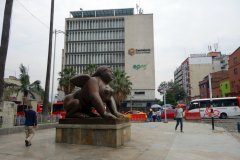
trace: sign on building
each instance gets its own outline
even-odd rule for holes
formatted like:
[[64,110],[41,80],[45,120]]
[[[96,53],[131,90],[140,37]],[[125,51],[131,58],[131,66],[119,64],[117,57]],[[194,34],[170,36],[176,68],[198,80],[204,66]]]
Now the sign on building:
[[206,54],[190,54],[190,57],[206,57]]

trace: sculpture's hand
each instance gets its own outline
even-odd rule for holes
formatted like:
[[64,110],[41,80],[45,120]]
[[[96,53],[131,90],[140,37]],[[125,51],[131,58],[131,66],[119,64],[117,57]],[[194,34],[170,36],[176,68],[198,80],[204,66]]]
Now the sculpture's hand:
[[117,117],[110,113],[106,112],[107,113],[103,113],[105,114],[101,117],[104,118],[111,118],[116,119]]
[[122,114],[118,112],[114,112],[116,113],[112,114],[119,118],[125,118],[125,115]]

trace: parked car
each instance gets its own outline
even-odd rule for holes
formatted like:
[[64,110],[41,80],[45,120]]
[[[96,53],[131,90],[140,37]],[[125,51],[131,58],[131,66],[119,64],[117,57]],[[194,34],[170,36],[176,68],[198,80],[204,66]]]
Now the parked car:
[[130,121],[132,117],[132,114],[145,114],[146,118],[147,118],[147,117],[146,113],[145,113],[138,111],[132,110],[134,111],[129,111],[124,114]]
[[[166,109],[166,113],[167,119],[174,119],[174,115],[175,109]],[[161,119],[165,119],[165,110],[162,111]]]

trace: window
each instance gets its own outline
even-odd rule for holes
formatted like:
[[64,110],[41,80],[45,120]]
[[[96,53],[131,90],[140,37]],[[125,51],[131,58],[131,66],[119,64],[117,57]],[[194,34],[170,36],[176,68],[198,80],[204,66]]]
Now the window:
[[238,72],[237,68],[234,69],[234,74],[237,74]]
[[200,101],[200,108],[206,108],[210,106],[210,101]]
[[237,99],[230,99],[225,101],[225,106],[238,106],[239,104]]
[[237,57],[234,58],[234,63],[237,63]]
[[174,113],[176,111],[174,110],[170,110],[170,113]]
[[145,92],[135,92],[136,95],[145,94]]
[[228,87],[226,83],[225,86],[226,90]]

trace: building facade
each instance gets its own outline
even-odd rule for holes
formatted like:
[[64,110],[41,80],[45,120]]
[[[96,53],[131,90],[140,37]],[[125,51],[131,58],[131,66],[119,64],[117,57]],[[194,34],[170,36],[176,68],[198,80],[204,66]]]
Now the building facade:
[[155,101],[155,75],[154,52],[153,21],[153,14],[140,14],[134,15],[134,8],[128,8],[124,9],[99,10],[81,11],[74,11],[70,12],[73,17],[65,19],[65,30],[68,35],[65,39],[65,44],[63,54],[62,67],[71,67],[77,71],[77,74],[82,74],[87,64],[95,64],[98,66],[106,65],[110,66],[113,70],[117,69],[124,70],[130,78],[130,79],[133,84],[131,94],[124,105],[124,108],[129,109],[131,105],[130,102],[132,96],[133,107],[138,107],[145,110],[145,108]]
[[178,85],[182,87],[182,66],[179,66],[174,72],[174,81],[178,83]]
[[232,97],[236,96],[240,97],[240,47],[234,51],[229,57],[229,77],[230,89],[230,93],[227,93],[226,96],[228,96]]

